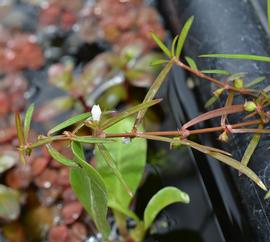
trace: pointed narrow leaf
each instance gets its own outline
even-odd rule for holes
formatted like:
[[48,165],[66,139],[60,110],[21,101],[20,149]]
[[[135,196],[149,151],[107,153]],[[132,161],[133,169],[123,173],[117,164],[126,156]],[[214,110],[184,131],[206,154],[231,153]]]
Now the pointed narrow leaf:
[[236,113],[243,111],[244,111],[244,106],[242,105],[231,105],[233,106],[225,107],[221,108],[210,111],[205,113],[198,116],[186,123],[182,126],[182,129],[186,129],[190,127],[206,120],[207,120],[224,115],[226,115]]
[[269,30],[270,28],[270,0],[267,0],[267,13],[268,25]]
[[50,135],[66,128],[70,126],[79,122],[85,121],[87,119],[91,116],[90,112],[86,112],[88,113],[83,113],[70,118],[59,124],[50,130],[48,131],[48,135]]
[[147,205],[144,212],[144,222],[145,230],[147,230],[151,225],[157,216],[160,212],[162,210],[166,207],[174,203],[178,203],[179,202],[187,204],[191,201],[188,194],[175,187],[165,187],[156,193],[151,199]]
[[[144,99],[143,103],[149,102],[150,100],[154,100],[153,99],[160,88],[160,87],[164,81],[167,75],[171,69],[173,65],[172,61],[171,63],[170,61],[163,69],[158,76],[148,91]],[[138,129],[142,121],[147,110],[148,109],[145,109],[138,112],[134,125],[134,129]]]
[[251,60],[255,61],[270,62],[270,57],[256,55],[242,54],[206,54],[198,56],[201,57],[206,58],[204,57],[211,58],[221,58],[236,59]]
[[70,138],[72,139],[70,140],[76,141],[81,143],[92,144],[105,143],[109,143],[116,142],[116,140],[108,138],[99,138],[91,136],[75,136]]
[[214,104],[214,103],[220,98],[214,95],[205,103],[204,107],[207,108],[208,108]]
[[177,41],[179,37],[179,35],[178,35],[174,37],[171,48],[171,56],[174,57],[175,55],[175,49]]
[[152,38],[153,38],[156,43],[165,54],[170,58],[172,57],[170,52],[169,50],[159,37],[154,33],[151,33]]
[[187,36],[193,22],[194,18],[193,16],[191,17],[186,21],[185,25],[184,25],[178,40],[176,52],[176,57],[179,59],[180,56]]
[[21,146],[23,146],[25,142],[24,139],[23,131],[22,126],[21,117],[20,119],[20,115],[21,114],[17,113],[15,115],[15,120],[17,132],[19,144]]
[[230,72],[226,70],[213,69],[211,70],[201,70],[202,73],[207,74],[212,74],[225,75],[229,75],[230,73]]
[[85,160],[82,147],[78,142],[72,142],[72,150],[75,156],[75,161],[82,167],[72,168],[70,170],[70,180],[71,186],[73,190],[77,197],[96,224],[97,228],[102,234],[104,239],[106,239],[110,232],[110,228],[106,218],[108,209],[107,204],[108,203],[107,192],[103,179],[95,169],[89,164]]
[[266,80],[266,77],[262,76],[263,77],[259,77],[251,81],[247,84],[246,83],[245,87],[249,88],[260,83],[265,80]]
[[20,146],[23,146],[25,141],[24,142],[24,138],[22,126],[20,115],[21,114],[17,113],[15,115],[15,122],[17,131],[19,146],[20,144],[19,152],[20,154],[20,158],[21,162],[25,164],[26,162],[25,155],[25,151],[21,149],[23,148]]
[[232,158],[222,154],[216,152],[212,152],[207,154],[210,156],[211,156],[216,159],[238,170],[239,172],[244,174],[252,180],[261,188],[266,191],[268,191],[267,190],[264,184],[260,179],[251,169],[246,166],[242,164],[238,161]]
[[[115,142],[110,144],[103,144],[107,149],[114,160],[126,183],[133,193],[135,193],[140,183],[143,176],[147,157],[147,143],[145,139],[137,138],[130,139],[130,143],[119,142]],[[116,203],[123,208],[128,209],[131,201],[131,198],[127,192],[125,188],[116,176],[112,170],[107,164],[98,148],[96,146],[95,152],[96,164],[96,168],[104,179],[109,195],[109,205],[111,202]],[[133,118],[129,117],[116,124],[105,130],[106,134],[110,134],[121,133],[131,130],[134,122]],[[139,129],[139,131],[143,132],[143,129]],[[114,184],[113,186],[110,184]]]
[[251,157],[255,150],[260,140],[261,135],[259,134],[254,134],[252,138],[247,147],[243,156],[241,160],[241,163],[246,166],[247,166],[249,162]]
[[235,73],[231,75],[227,78],[227,81],[234,81],[234,80],[243,78],[249,73],[243,72],[238,72],[240,73]]
[[29,140],[28,139],[29,131],[31,123],[33,113],[34,109],[34,104],[31,104],[27,110],[25,115],[24,124],[24,133],[25,141]]
[[101,123],[101,129],[105,129],[128,117],[138,112],[149,108],[150,107],[155,105],[161,101],[161,99],[154,99],[156,100],[151,100],[132,107],[122,112],[121,112],[115,116],[109,119],[108,119]]
[[270,197],[270,189],[266,194],[264,198],[265,199],[269,199]]
[[159,65],[166,63],[168,63],[168,60],[161,59],[159,60],[155,60],[151,62],[151,64],[152,66]]
[[63,165],[71,167],[78,167],[78,166],[74,161],[70,160],[63,155],[55,149],[51,146],[53,145],[47,144],[46,147],[49,153],[53,159],[57,161]]
[[187,56],[185,58],[189,66],[194,70],[198,70],[197,64],[195,62],[191,57]]
[[103,144],[97,144],[97,146],[104,159],[107,164],[112,170],[115,175],[121,183],[125,188],[127,192],[130,196],[131,197],[133,197],[133,193],[127,184],[118,168],[116,165],[116,163],[113,159],[113,158],[110,154],[106,148]]

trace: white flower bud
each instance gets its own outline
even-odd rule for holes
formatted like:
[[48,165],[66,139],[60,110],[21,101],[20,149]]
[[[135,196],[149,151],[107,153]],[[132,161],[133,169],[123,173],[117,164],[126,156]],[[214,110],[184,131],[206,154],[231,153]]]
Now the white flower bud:
[[92,120],[94,121],[98,121],[96,122],[100,121],[100,119],[102,112],[99,105],[94,105],[92,108],[91,112],[92,116]]

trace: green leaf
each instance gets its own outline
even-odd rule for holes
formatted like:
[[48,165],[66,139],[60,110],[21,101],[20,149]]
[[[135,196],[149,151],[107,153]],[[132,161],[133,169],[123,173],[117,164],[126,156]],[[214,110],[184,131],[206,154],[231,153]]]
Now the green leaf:
[[[160,87],[164,81],[167,75],[171,69],[173,65],[172,61],[171,63],[170,61],[162,70],[148,91],[145,97],[143,102],[144,104],[152,100],[154,100],[153,99],[160,88]],[[147,110],[148,109],[145,109],[138,112],[134,125],[134,129],[138,129],[142,121]]]
[[176,56],[179,60],[184,44],[185,41],[192,24],[194,19],[193,15],[192,17],[189,18],[186,22],[182,30],[178,40],[176,52]]
[[214,69],[212,70],[201,70],[202,73],[207,74],[213,74],[224,75],[228,75],[231,73],[229,71],[225,70]]
[[139,223],[140,221],[140,220],[136,214],[131,210],[127,208],[120,205],[114,201],[113,200],[109,200],[109,204],[108,202],[109,207],[120,212],[126,216],[133,219],[135,222]]
[[242,54],[205,54],[203,55],[198,56],[201,57],[218,58],[239,59],[248,60],[257,61],[270,62],[270,57],[256,55]]
[[31,122],[34,109],[34,104],[31,104],[27,110],[25,115],[24,124],[24,135],[26,142],[28,139],[29,131]]
[[207,108],[208,108],[214,104],[219,98],[219,97],[214,95],[205,103],[204,107]]
[[26,162],[25,156],[24,152],[25,152],[22,148],[23,145],[24,147],[24,138],[22,126],[20,115],[21,114],[17,113],[15,115],[15,120],[16,128],[18,137],[19,147],[20,145],[19,150],[20,158],[21,162],[25,164]]
[[153,38],[156,43],[165,54],[170,58],[172,57],[170,52],[169,50],[159,37],[154,33],[151,33],[152,38]]
[[259,77],[251,81],[247,84],[246,83],[245,87],[249,88],[260,83],[265,80],[266,80],[266,77],[262,76],[263,77]]
[[[259,134],[254,134],[246,149],[244,154],[241,160],[241,163],[246,166],[248,165],[249,161],[257,146],[260,140],[261,135]],[[259,128],[261,128],[264,126],[260,125]]]
[[171,54],[173,58],[175,55],[175,48],[177,41],[179,37],[179,35],[178,35],[174,37],[171,48]]
[[268,25],[269,30],[270,28],[270,0],[267,0],[267,13]]
[[[120,142],[109,144],[104,144],[110,154],[116,163],[116,165],[126,183],[133,193],[135,193],[141,181],[143,174],[146,161],[147,144],[145,139],[134,138],[127,144]],[[109,204],[113,203],[118,205],[123,208],[128,208],[131,198],[127,193],[125,188],[119,180],[115,175],[111,168],[108,166],[101,153],[97,148],[96,150],[96,165],[97,169],[103,177],[108,189],[109,195]],[[132,128],[133,119],[127,118],[116,124],[107,129],[106,128],[106,133],[118,133],[125,132]]]
[[240,73],[235,73],[231,75],[227,78],[227,81],[233,81],[237,79],[241,79],[245,77],[247,74],[246,72],[238,72]]
[[0,150],[0,175],[11,168],[16,164],[19,159],[19,155],[17,151],[11,150]]
[[242,164],[238,161],[234,159],[223,154],[222,154],[215,152],[210,152],[212,153],[208,153],[208,155],[230,166],[239,171],[239,172],[244,174],[252,180],[261,188],[266,191],[267,190],[264,184],[260,179],[251,169],[246,166]]
[[76,141],[82,143],[91,144],[106,143],[110,143],[115,142],[118,140],[107,138],[99,138],[91,136],[74,136],[70,138],[72,139],[70,140]]
[[168,62],[168,60],[161,59],[159,60],[155,60],[151,62],[151,64],[152,66],[159,65],[163,64]]
[[144,222],[145,230],[147,230],[151,225],[155,219],[162,209],[163,209],[169,205],[180,202],[187,204],[190,202],[189,196],[187,193],[183,192],[177,188],[173,187],[165,187],[156,193],[151,199],[147,205],[144,212]]
[[83,168],[77,167],[72,167],[70,171],[70,182],[73,190],[77,197],[96,224],[97,228],[102,234],[105,240],[107,238],[110,232],[110,228],[106,218],[108,209],[107,205],[108,201],[106,187],[103,179],[97,171],[89,164],[85,160],[82,147],[78,142],[72,142],[72,150],[75,156],[75,161]]
[[20,196],[18,192],[17,191],[0,184],[0,219],[9,220],[13,220],[17,219],[20,213]]
[[265,199],[269,199],[270,197],[270,189],[266,194],[264,198]]
[[87,113],[83,113],[70,118],[59,124],[55,126],[55,127],[48,131],[48,135],[50,135],[70,126],[79,122],[81,122],[89,118],[91,115],[88,111]]
[[128,117],[142,110],[148,109],[150,107],[155,105],[161,101],[161,99],[157,99],[155,100],[151,100],[140,104],[135,106],[133,106],[111,118],[106,120],[100,124],[101,128],[101,129],[105,129]]
[[115,176],[116,176],[125,189],[128,194],[129,194],[131,198],[133,197],[133,193],[130,189],[123,177],[121,173],[116,164],[116,163],[112,157],[109,152],[103,144],[98,144],[97,146],[99,151],[103,157],[108,166],[109,167],[110,167]]
[[198,70],[197,64],[195,62],[191,57],[186,56],[185,58],[189,66],[194,70]]
[[60,163],[66,166],[73,167],[78,167],[78,166],[74,161],[70,160],[64,156],[62,154],[52,147],[52,145],[48,144],[47,143],[46,147],[48,151],[52,158],[56,160]]

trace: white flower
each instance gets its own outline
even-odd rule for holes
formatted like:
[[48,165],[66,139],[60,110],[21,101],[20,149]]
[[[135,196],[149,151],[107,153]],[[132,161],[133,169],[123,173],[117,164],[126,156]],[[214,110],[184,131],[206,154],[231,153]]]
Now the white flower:
[[95,121],[97,121],[97,123],[100,119],[102,112],[99,105],[94,105],[92,108],[91,112],[92,116],[92,120]]

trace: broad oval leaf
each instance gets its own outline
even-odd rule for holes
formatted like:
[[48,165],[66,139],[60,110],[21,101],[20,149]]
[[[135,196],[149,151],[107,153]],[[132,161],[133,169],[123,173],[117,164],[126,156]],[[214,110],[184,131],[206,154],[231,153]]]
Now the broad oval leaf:
[[[114,160],[118,169],[120,172],[124,180],[132,192],[135,193],[140,182],[143,174],[146,161],[147,144],[145,139],[133,138],[129,144],[125,144],[122,142],[118,142],[110,144],[104,144],[104,145]],[[107,164],[103,157],[101,152],[96,148],[96,165],[97,169],[102,176],[106,184],[109,195],[109,203],[113,202],[118,204],[124,208],[128,208],[131,198],[127,192],[125,188],[116,176],[112,170]],[[129,118],[123,120],[107,129],[106,128],[106,133],[119,133],[129,131],[132,127],[133,119]]]
[[102,234],[104,239],[106,239],[110,232],[110,228],[106,218],[108,209],[108,202],[106,186],[103,179],[97,171],[89,164],[85,160],[82,147],[78,142],[72,142],[72,149],[75,156],[75,161],[82,167],[72,167],[70,170],[70,180],[71,186],[73,190],[77,197],[96,224],[97,228]]
[[24,124],[24,135],[26,142],[28,139],[29,131],[31,123],[32,117],[34,110],[34,104],[31,104],[27,110],[25,115]]
[[151,225],[160,211],[169,205],[173,204],[174,203],[181,202],[187,204],[191,201],[188,194],[175,187],[165,187],[156,193],[151,199],[147,205],[144,212],[144,222],[145,230],[147,230]]
[[48,131],[48,135],[50,135],[66,128],[70,126],[79,122],[81,122],[87,119],[91,116],[90,112],[86,112],[88,113],[83,113],[70,118],[59,124],[55,126],[55,127]]
[[6,220],[13,220],[17,219],[20,213],[20,196],[18,192],[17,191],[0,184],[0,218]]
[[186,22],[179,36],[179,37],[176,50],[176,57],[179,59],[180,56],[183,48],[184,44],[185,41],[189,31],[192,25],[194,18],[192,15]]
[[52,157],[54,159],[60,163],[66,166],[73,167],[78,167],[78,166],[74,161],[70,160],[63,155],[55,149],[51,146],[53,145],[47,144],[46,147],[49,153]]

